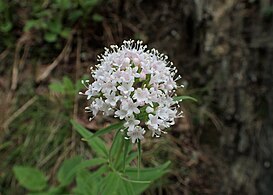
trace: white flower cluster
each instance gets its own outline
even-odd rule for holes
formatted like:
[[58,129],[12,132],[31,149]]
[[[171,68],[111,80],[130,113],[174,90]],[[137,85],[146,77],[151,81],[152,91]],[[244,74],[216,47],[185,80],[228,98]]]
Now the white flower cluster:
[[159,53],[156,49],[146,50],[147,46],[142,44],[142,41],[136,41],[130,40],[125,42],[119,47],[113,44],[110,50],[106,48],[104,54],[98,57],[99,64],[96,65],[96,70],[91,71],[94,81],[91,85],[88,80],[83,82],[88,90],[83,94],[87,95],[87,99],[92,99],[91,105],[87,108],[95,117],[99,111],[106,115],[112,115],[124,121],[124,129],[134,144],[138,140],[144,139],[145,129],[151,130],[153,136],[160,136],[164,129],[169,127],[174,124],[175,117],[178,117],[176,105],[177,103],[172,97],[177,87],[176,80],[180,78],[174,79],[174,77],[177,72],[176,68],[172,66],[172,63],[167,61],[167,56]]

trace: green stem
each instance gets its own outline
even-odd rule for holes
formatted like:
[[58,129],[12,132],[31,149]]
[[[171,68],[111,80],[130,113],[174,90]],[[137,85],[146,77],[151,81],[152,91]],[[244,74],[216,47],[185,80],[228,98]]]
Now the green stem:
[[140,175],[140,170],[141,156],[141,142],[142,141],[138,140],[138,180]]

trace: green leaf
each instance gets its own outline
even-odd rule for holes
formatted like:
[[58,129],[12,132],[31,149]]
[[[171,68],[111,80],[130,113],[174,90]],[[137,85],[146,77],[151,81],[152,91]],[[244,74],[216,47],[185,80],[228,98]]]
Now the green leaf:
[[118,190],[121,182],[121,178],[120,177],[117,173],[113,172],[110,172],[104,179],[102,182],[101,188],[103,189],[101,193],[99,194],[103,194],[107,195],[109,194],[113,195],[117,195],[118,194]]
[[29,193],[26,195],[54,195],[65,194],[64,191],[64,187],[60,186],[56,187],[50,187],[50,189],[46,191],[42,192],[39,192]]
[[99,0],[80,0],[79,2],[81,6],[85,9],[93,8],[93,7],[99,3]]
[[65,187],[59,186],[57,187],[51,187],[48,191],[48,192],[50,195],[63,194],[64,188]]
[[142,151],[141,146],[141,142],[139,139],[137,145],[138,143],[138,178],[139,180],[140,171],[141,157],[141,149]]
[[[159,166],[155,168],[144,168],[140,169],[140,172],[139,181],[148,181],[152,182],[164,175],[168,170],[169,164],[170,166],[170,160],[162,165]],[[133,186],[134,191],[136,194],[140,194],[148,188],[150,184],[148,183],[138,183],[134,182],[132,186]],[[126,169],[125,174],[128,178],[128,180],[135,180],[136,177],[137,179],[138,173],[138,168],[131,168],[131,167]]]
[[130,140],[128,139],[124,139],[124,147],[123,162],[123,173],[125,171],[126,163],[127,156],[129,151],[131,148],[132,144],[130,144]]
[[37,20],[27,20],[26,24],[25,22],[24,30],[25,32],[31,30],[33,28],[37,28],[39,25],[39,21]]
[[110,149],[109,155],[110,163],[116,168],[118,167],[119,163],[123,162],[122,161],[122,157],[121,159],[120,156],[122,152],[124,141],[123,143],[124,139],[124,138],[121,132],[119,131],[115,134],[114,140]]
[[9,32],[12,28],[12,23],[10,22],[5,22],[7,23],[2,23],[0,26],[0,30],[5,33]]
[[107,162],[107,160],[103,158],[96,158],[89,160],[85,160],[80,163],[79,168],[79,169],[83,169],[83,168],[95,166],[100,165]]
[[60,34],[62,29],[62,25],[61,21],[57,18],[53,19],[55,20],[49,21],[47,25],[48,25],[48,29],[49,29],[51,33],[58,34]]
[[[102,157],[106,157],[108,156],[108,152],[105,146],[105,142],[101,139],[98,137],[94,138],[90,141],[87,141],[88,145],[95,151],[98,156]],[[73,120],[70,121],[73,126],[80,135],[86,140],[92,136],[93,134],[93,133],[89,131],[81,125],[76,122]]]
[[[151,180],[151,181],[156,179],[160,177],[159,176],[166,173],[168,168],[171,163],[172,162],[168,161],[167,162],[157,167],[149,168],[141,168],[140,171],[141,171],[140,178],[142,180]],[[138,169],[133,167],[128,167],[130,168],[126,168],[126,175],[130,176],[128,177],[134,179],[135,179],[137,175]]]
[[26,195],[56,195],[56,193],[44,192],[37,192],[33,193],[29,193]]
[[61,31],[60,36],[66,39],[67,38],[68,38],[71,32],[71,29],[69,28],[65,28]]
[[83,11],[81,10],[74,10],[76,11],[72,11],[68,17],[69,20],[73,22],[74,22],[80,18],[83,14]]
[[58,181],[64,186],[70,184],[72,182],[75,175],[78,169],[78,165],[81,163],[82,159],[81,157],[77,156],[70,159],[64,161],[61,166],[57,174]]
[[77,185],[76,188],[73,189],[74,194],[88,195],[89,194],[97,194],[97,185],[94,185],[94,182],[92,178],[92,174],[85,170],[81,170],[77,175],[76,180]]
[[46,32],[44,36],[44,39],[48,42],[55,42],[57,39],[57,34],[55,33],[50,32]]
[[122,128],[124,123],[122,122],[117,123],[112,125],[110,125],[107,127],[99,130],[89,138],[88,137],[87,141],[92,141],[90,140],[94,138],[105,134],[108,133],[113,130],[118,130]]
[[75,85],[76,91],[79,91],[86,88],[84,86],[82,83],[83,79],[84,81],[89,79],[89,76],[85,74],[86,75],[83,75],[81,79],[77,80]]
[[8,2],[6,2],[2,0],[0,0],[0,13],[8,9]]
[[54,82],[50,84],[49,87],[49,88],[51,91],[63,94],[65,93],[65,90],[63,84],[59,82]]
[[88,195],[93,194],[98,194],[98,183],[102,181],[103,177],[101,176],[108,171],[108,166],[102,166],[97,170],[91,174],[91,173],[85,170],[82,170],[77,173],[76,181],[77,185],[77,187],[73,190],[75,195],[76,194]]
[[15,174],[15,176],[18,180],[20,184],[21,185],[27,189],[29,190],[38,191],[43,190],[47,185],[47,180],[44,174],[39,170],[35,168],[23,166],[16,166],[12,168]]
[[95,13],[96,14],[93,14],[92,18],[94,22],[99,22],[103,21],[104,18],[102,18],[104,17],[99,14]]
[[120,186],[119,190],[119,194],[124,195],[134,195],[136,194],[133,189],[132,183],[127,181],[122,180]]
[[172,98],[174,99],[172,100],[177,101],[190,100],[197,102],[198,102],[198,100],[190,96],[177,96]]
[[59,7],[64,10],[67,9],[69,9],[71,6],[71,1],[65,0],[56,0],[56,2],[58,6]]
[[129,155],[126,160],[126,164],[130,164],[132,160],[135,160],[133,159],[137,158],[138,154],[138,152],[133,152],[130,154]]
[[65,76],[63,78],[63,83],[64,87],[68,94],[69,93],[74,93],[74,88],[75,88],[73,83],[71,79],[69,77]]
[[63,187],[71,183],[78,172],[82,170],[85,170],[85,168],[100,165],[107,162],[107,159],[97,158],[89,160],[82,160],[81,157],[74,157],[74,158],[64,161],[64,162],[59,170],[57,174],[57,177]]

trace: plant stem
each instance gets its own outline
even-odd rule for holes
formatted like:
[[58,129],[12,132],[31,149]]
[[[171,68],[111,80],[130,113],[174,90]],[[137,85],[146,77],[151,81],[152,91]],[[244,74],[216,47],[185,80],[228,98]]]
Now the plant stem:
[[141,142],[142,141],[138,140],[138,180],[140,175],[140,170],[141,156]]

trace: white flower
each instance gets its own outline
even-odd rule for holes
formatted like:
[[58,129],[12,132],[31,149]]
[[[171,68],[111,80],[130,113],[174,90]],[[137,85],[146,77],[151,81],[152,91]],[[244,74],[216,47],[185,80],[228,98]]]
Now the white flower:
[[148,103],[149,101],[149,95],[150,95],[148,90],[147,88],[141,89],[142,88],[137,88],[134,93],[133,98],[134,99],[138,102],[141,103],[145,103],[143,102]]
[[108,95],[112,92],[113,92],[117,91],[116,87],[115,82],[112,81],[114,80],[109,80],[107,81],[102,85],[101,92],[105,93],[103,94],[108,94]]
[[159,128],[159,125],[161,125],[163,121],[164,120],[159,119],[157,115],[150,114],[148,115],[149,119],[146,123],[147,124],[149,129],[151,130],[155,130]]
[[93,93],[92,90],[92,86],[90,85],[89,84],[88,89],[89,90],[85,91],[84,95],[87,95],[87,100],[88,100],[92,97]]
[[160,136],[162,130],[169,127],[174,124],[174,121],[177,116],[176,103],[171,96],[177,87],[176,80],[174,77],[177,72],[176,68],[172,66],[171,62],[167,61],[167,56],[160,54],[156,49],[146,50],[147,46],[143,45],[141,41],[131,41],[126,41],[119,47],[115,45],[110,46],[111,50],[106,48],[104,54],[99,56],[98,63],[92,73],[94,81],[91,85],[88,80],[83,83],[87,89],[83,94],[87,96],[91,101],[90,105],[87,109],[95,116],[100,111],[106,115],[111,115],[125,121],[124,126],[127,130],[127,135],[131,138],[133,143],[144,138],[145,129],[152,131],[152,136]]
[[119,86],[116,88],[124,95],[128,95],[132,92],[134,91],[133,84],[133,82],[124,82]]
[[120,96],[116,96],[115,92],[111,92],[110,94],[105,94],[106,100],[105,101],[106,103],[112,105],[110,106],[115,107],[117,102],[120,98]]
[[129,113],[125,110],[123,109],[119,109],[121,110],[117,110],[115,113],[115,116],[121,118],[119,119],[124,119],[128,114]]
[[127,133],[127,134],[131,139],[133,144],[134,142],[135,144],[136,140],[143,140],[144,138],[145,130],[142,128],[138,126],[136,126],[133,130],[129,130]]
[[119,72],[122,74],[120,74],[121,78],[121,81],[124,82],[129,83],[133,83],[134,81],[134,75],[132,69],[133,68],[128,68],[124,71]]
[[129,98],[127,99],[126,99],[122,102],[121,103],[121,107],[123,110],[127,110],[128,114],[130,115],[134,114],[132,113],[139,114],[140,112],[140,110],[138,108],[138,104],[133,102],[133,100]]
[[131,117],[129,117],[125,119],[126,121],[124,125],[124,127],[128,128],[129,131],[132,131],[135,127],[135,126],[140,124],[140,121],[135,119],[132,115]]

